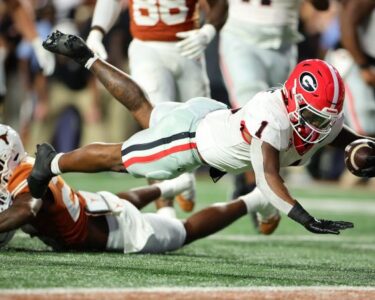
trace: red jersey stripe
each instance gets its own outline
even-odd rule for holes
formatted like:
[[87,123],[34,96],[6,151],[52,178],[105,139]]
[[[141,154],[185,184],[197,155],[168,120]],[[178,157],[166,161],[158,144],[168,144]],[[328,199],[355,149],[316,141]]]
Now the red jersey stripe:
[[170,154],[171,154],[188,150],[192,149],[197,148],[196,143],[188,143],[186,144],[178,145],[161,151],[151,155],[145,156],[133,157],[123,162],[123,163],[126,169],[127,168],[132,165],[138,163],[145,163],[154,161],[162,158]]

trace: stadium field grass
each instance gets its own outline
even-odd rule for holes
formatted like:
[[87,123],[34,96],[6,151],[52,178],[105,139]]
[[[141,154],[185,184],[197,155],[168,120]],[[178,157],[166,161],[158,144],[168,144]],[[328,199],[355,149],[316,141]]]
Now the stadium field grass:
[[[0,250],[0,289],[68,287],[88,288],[189,287],[238,287],[261,286],[375,286],[375,202],[374,191],[363,189],[342,190],[333,186],[316,185],[304,189],[293,189],[293,194],[318,217],[348,220],[355,222],[355,229],[345,231],[340,236],[311,234],[284,216],[276,233],[267,237],[256,234],[247,216],[218,234],[190,245],[178,251],[162,255],[126,255],[119,253],[55,253],[36,239],[32,239],[22,233],[18,234],[5,249]],[[144,184],[144,180],[137,180],[125,175],[110,175],[105,173],[88,175],[74,174],[65,177],[72,186],[91,191],[108,190],[115,192]],[[225,179],[216,184],[211,183],[209,178],[200,176],[198,180],[198,204],[196,210],[218,201],[226,200],[230,186],[230,178]],[[187,214],[179,213],[183,219]]]

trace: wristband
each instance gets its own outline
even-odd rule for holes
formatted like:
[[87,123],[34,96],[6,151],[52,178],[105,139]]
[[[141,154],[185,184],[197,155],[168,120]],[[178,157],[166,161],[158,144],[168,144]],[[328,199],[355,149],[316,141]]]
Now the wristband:
[[301,224],[304,226],[308,224],[313,218],[297,201],[296,203],[292,208],[290,212],[288,213],[288,217]]

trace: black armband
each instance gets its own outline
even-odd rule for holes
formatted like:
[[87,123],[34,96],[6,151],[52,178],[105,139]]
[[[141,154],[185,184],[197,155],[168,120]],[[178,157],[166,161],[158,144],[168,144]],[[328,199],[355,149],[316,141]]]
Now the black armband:
[[300,204],[301,203],[296,202],[296,203],[288,214],[288,217],[301,224],[304,226],[308,224],[313,218]]

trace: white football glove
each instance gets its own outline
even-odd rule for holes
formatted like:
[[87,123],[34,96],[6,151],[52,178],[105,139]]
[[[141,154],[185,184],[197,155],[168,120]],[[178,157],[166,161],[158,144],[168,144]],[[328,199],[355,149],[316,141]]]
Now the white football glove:
[[55,58],[54,54],[44,49],[42,45],[42,41],[40,37],[36,37],[31,43],[35,54],[37,59],[40,66],[43,70],[43,75],[47,76],[51,75],[54,71],[55,67]]
[[200,57],[204,52],[207,46],[212,40],[216,36],[216,31],[215,27],[211,24],[206,24],[199,29],[176,33],[176,37],[183,39],[183,40],[177,43],[177,47],[179,48],[181,55],[186,57],[190,59],[196,59]]
[[106,50],[102,42],[103,36],[104,36],[102,32],[98,30],[95,29],[91,30],[86,41],[87,46],[96,54],[105,61],[108,57],[108,55]]

